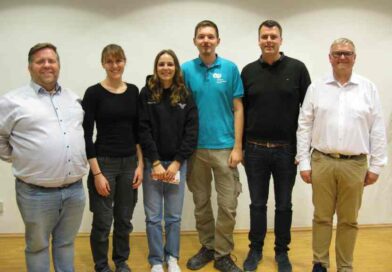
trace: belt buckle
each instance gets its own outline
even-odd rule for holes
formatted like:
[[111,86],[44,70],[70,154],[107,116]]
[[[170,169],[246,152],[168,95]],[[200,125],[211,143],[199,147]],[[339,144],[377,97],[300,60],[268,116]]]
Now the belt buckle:
[[332,153],[328,155],[330,155],[330,156],[336,159],[340,159],[341,157],[339,153]]
[[269,148],[272,148],[272,145],[274,145],[269,142],[268,141],[266,145],[268,149]]

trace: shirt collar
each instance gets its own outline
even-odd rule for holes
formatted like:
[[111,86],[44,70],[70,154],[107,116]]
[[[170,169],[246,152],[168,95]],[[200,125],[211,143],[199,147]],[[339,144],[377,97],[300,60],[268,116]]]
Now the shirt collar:
[[[334,77],[333,72],[330,72],[326,77],[324,81],[325,84],[329,84],[333,83],[340,84]],[[352,74],[349,80],[345,85],[352,85],[350,84],[358,85],[360,83],[357,74],[353,73]]]
[[216,67],[221,65],[221,59],[216,53],[216,58],[213,64],[212,63],[209,67],[205,65],[200,57],[200,56],[196,59],[197,63],[201,66],[208,67],[206,68],[211,68]]
[[354,84],[358,85],[360,82],[358,77],[357,74],[354,73],[353,72],[349,82],[353,83]]
[[[30,84],[30,85],[36,93],[36,94],[45,92],[46,94],[47,92],[44,88],[33,81],[31,79]],[[60,93],[62,89],[62,87],[57,83],[56,82],[55,89],[55,94]]]
[[285,57],[284,52],[280,52],[280,56],[278,60],[273,63],[272,64],[272,65],[269,64],[263,60],[262,55],[260,56],[259,61],[262,65],[274,66],[281,62]]

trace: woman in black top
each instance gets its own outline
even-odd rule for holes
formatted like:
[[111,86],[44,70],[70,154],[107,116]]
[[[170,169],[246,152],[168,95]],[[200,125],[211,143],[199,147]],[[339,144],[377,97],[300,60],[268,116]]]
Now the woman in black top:
[[[103,48],[101,60],[102,65],[106,72],[106,78],[101,82],[88,88],[84,96],[82,104],[85,112],[83,126],[85,133],[86,149],[90,167],[88,182],[90,209],[93,214],[93,219],[90,240],[92,253],[95,264],[95,271],[111,271],[108,262],[108,238],[112,223],[114,218],[113,239],[113,247],[112,258],[116,266],[116,271],[130,271],[126,262],[129,256],[129,235],[133,228],[131,222],[132,215],[137,199],[137,189],[143,178],[143,161],[141,149],[138,143],[138,90],[135,85],[126,83],[122,80],[126,59],[123,49],[119,45],[111,44]],[[93,143],[94,123],[96,126],[97,134],[95,143]]]
[[[197,108],[191,96],[184,84],[178,60],[173,50],[163,50],[156,57],[154,65],[154,74],[147,78],[147,84],[142,90],[140,96],[139,114],[140,122],[140,140],[145,158],[145,170],[143,186],[143,194],[149,250],[148,260],[152,267],[151,271],[156,272],[163,271],[162,262],[168,262],[168,272],[180,272],[177,262],[179,255],[180,233],[181,216],[183,204],[185,180],[187,165],[186,161],[191,155],[197,146],[198,124]],[[164,219],[166,240],[164,246],[162,234],[162,219]]]

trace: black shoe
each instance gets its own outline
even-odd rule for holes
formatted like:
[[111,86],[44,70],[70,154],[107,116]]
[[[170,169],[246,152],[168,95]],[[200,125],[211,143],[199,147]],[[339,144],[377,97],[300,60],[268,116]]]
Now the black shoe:
[[231,255],[227,255],[215,260],[214,264],[214,268],[222,272],[242,272],[242,271],[233,261],[230,256]]
[[327,269],[324,267],[323,267],[321,263],[315,263],[313,266],[312,272],[327,272]]
[[115,272],[131,272],[131,270],[129,266],[125,263],[121,263],[121,264],[117,266]]
[[113,270],[111,270],[109,266],[106,267],[100,270],[94,270],[97,272],[97,271],[102,272],[113,272]]
[[275,261],[277,262],[278,268],[278,272],[292,272],[292,266],[288,257],[287,253],[285,252],[283,253],[279,253],[279,254],[275,256]]
[[246,260],[244,262],[243,267],[245,272],[251,271],[255,271],[257,268],[259,262],[261,261],[262,257],[262,252],[254,249],[250,249],[247,256]]
[[192,270],[196,270],[200,269],[210,262],[210,261],[214,260],[214,250],[210,249],[205,248],[207,247],[202,246],[198,253],[189,259],[186,265],[188,269]]
[[94,270],[97,272],[113,272],[113,270],[111,270],[109,266],[104,267],[103,269],[99,270]]

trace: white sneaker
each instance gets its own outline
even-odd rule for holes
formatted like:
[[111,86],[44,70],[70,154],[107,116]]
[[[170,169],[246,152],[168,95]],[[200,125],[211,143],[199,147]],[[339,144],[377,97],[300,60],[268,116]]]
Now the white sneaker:
[[162,264],[155,264],[157,265],[153,265],[151,269],[151,272],[164,272],[164,270]]
[[175,257],[171,256],[169,256],[169,258],[167,262],[168,266],[168,272],[181,272],[181,270],[179,266],[178,267],[177,259]]

